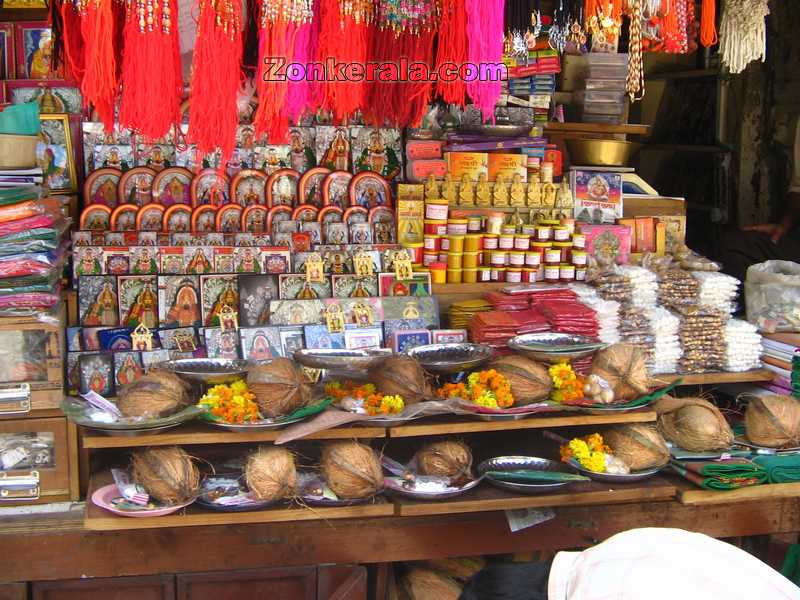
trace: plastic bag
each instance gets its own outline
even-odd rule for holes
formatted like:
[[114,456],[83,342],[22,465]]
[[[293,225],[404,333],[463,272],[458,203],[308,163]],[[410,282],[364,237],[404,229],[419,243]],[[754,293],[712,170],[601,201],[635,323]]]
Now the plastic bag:
[[55,217],[60,215],[60,202],[54,198],[48,198],[40,200],[28,200],[0,207],[0,223],[6,223],[10,222],[42,215],[49,214]]
[[747,272],[745,286],[745,294],[747,319],[761,330],[768,333],[779,332],[800,332],[800,264],[788,261],[772,260],[750,266]]

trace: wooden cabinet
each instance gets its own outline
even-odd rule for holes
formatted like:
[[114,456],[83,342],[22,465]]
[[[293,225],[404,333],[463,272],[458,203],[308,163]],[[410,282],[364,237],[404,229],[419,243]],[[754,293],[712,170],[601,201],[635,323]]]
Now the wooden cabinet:
[[192,574],[180,574],[176,576],[176,600],[238,600],[264,598],[271,598],[285,600],[316,600],[317,576],[317,567],[300,567],[296,568],[275,568]]
[[32,583],[32,600],[174,600],[175,596],[174,576],[170,575],[143,577],[126,577],[66,580],[50,582]]

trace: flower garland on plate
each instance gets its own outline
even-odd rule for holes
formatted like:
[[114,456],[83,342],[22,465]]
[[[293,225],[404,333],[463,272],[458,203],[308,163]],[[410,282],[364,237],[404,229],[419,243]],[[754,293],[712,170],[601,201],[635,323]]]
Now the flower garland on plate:
[[514,402],[510,384],[505,376],[492,369],[472,373],[468,376],[466,383],[448,383],[437,390],[437,395],[442,399],[459,398],[487,408],[510,408]]
[[606,472],[606,457],[612,453],[611,449],[605,443],[601,435],[596,432],[582,438],[575,438],[560,447],[560,454],[562,462],[568,462],[575,459],[581,466],[590,471],[600,473]]
[[[324,388],[325,392],[344,408],[350,410],[362,409],[371,416],[398,414],[404,410],[405,406],[402,396],[397,395],[385,395],[377,391],[375,385],[371,383],[360,384],[349,380],[347,381],[335,381],[325,384]],[[353,399],[349,403],[348,399]]]
[[549,367],[548,371],[553,383],[553,391],[551,394],[551,399],[556,402],[564,404],[569,404],[584,398],[584,389],[585,379],[576,373],[572,365],[566,362],[560,362]]
[[244,423],[257,421],[261,419],[258,407],[254,400],[255,396],[248,388],[245,380],[238,380],[228,385],[223,384],[212,387],[200,400],[198,404],[206,410],[212,419],[228,423]]

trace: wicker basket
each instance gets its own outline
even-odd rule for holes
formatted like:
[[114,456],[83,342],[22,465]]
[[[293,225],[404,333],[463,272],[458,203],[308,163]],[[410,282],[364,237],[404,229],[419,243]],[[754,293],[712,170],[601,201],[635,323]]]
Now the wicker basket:
[[0,134],[0,168],[5,169],[23,169],[35,167],[37,163],[36,158],[36,149],[37,145],[40,140],[39,136],[33,136],[6,134]]

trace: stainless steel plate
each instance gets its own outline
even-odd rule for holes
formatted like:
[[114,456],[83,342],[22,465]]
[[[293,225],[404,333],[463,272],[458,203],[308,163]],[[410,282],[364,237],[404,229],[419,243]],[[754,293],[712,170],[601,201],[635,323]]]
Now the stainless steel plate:
[[151,435],[177,427],[182,423],[171,423],[169,424],[150,428],[130,429],[106,429],[94,426],[90,427],[91,426],[81,425],[86,428],[108,436],[117,437],[137,437]]
[[392,355],[392,351],[388,349],[351,350],[341,349],[301,349],[294,352],[294,360],[302,365],[311,368],[351,371],[368,369],[379,366],[385,359]]
[[528,355],[536,360],[554,363],[564,360],[575,360],[589,356],[609,345],[584,336],[554,333],[534,333],[517,336],[508,341],[508,346],[517,352]]
[[576,412],[593,415],[614,414],[621,414],[644,409],[650,406],[651,402],[647,404],[630,407],[615,407],[611,405],[607,408],[595,407],[589,407],[575,406]]
[[461,343],[445,343],[419,346],[408,349],[403,353],[416,359],[425,369],[435,373],[440,373],[444,374],[455,373],[472,369],[488,361],[492,356],[492,348],[484,344]]
[[254,423],[249,423],[233,424],[209,420],[204,421],[210,425],[231,431],[245,432],[256,431],[260,431],[283,428],[289,425],[303,420],[306,417],[300,417],[294,419],[277,422],[266,420]]
[[628,483],[637,482],[651,477],[658,473],[661,469],[660,467],[651,469],[623,474],[597,473],[586,469],[572,461],[568,464],[575,470],[582,474],[587,476],[596,481],[600,481],[610,483]]
[[751,442],[744,436],[741,435],[734,438],[734,444],[744,446],[756,450],[762,451],[769,454],[773,453],[794,452],[800,451],[800,447],[776,448],[769,447],[755,444]]
[[[242,474],[234,474],[227,476],[223,475],[209,476],[204,479],[201,485],[200,492],[195,504],[207,509],[220,512],[248,512],[262,509],[278,503],[275,501],[258,501],[245,505],[226,505],[217,503],[208,498],[208,494],[219,484],[216,483],[224,480],[237,479]],[[248,490],[240,483],[239,488],[243,493]]]
[[458,488],[451,488],[440,491],[421,491],[406,487],[401,483],[402,479],[398,477],[386,477],[384,480],[385,489],[389,494],[416,500],[442,500],[455,497],[465,493],[477,487],[480,483],[480,479],[475,479]]
[[[482,476],[489,471],[531,470],[571,472],[564,463],[536,457],[516,456],[503,456],[484,461],[477,466],[478,474]],[[565,482],[534,484],[515,483],[498,480],[488,476],[485,478],[493,485],[499,488],[524,494],[539,494],[552,492],[566,487],[571,482]]]
[[495,421],[517,421],[539,413],[533,412],[510,413],[506,414],[494,413],[480,413],[476,412],[471,415],[481,420],[490,422]]
[[529,135],[532,127],[525,125],[465,125],[458,130],[461,132],[478,133],[489,136],[510,137],[524,137]]
[[160,364],[159,366],[192,381],[210,385],[230,383],[247,375],[249,363],[245,360],[235,359],[221,359],[201,358],[199,359],[185,359],[169,361]]

